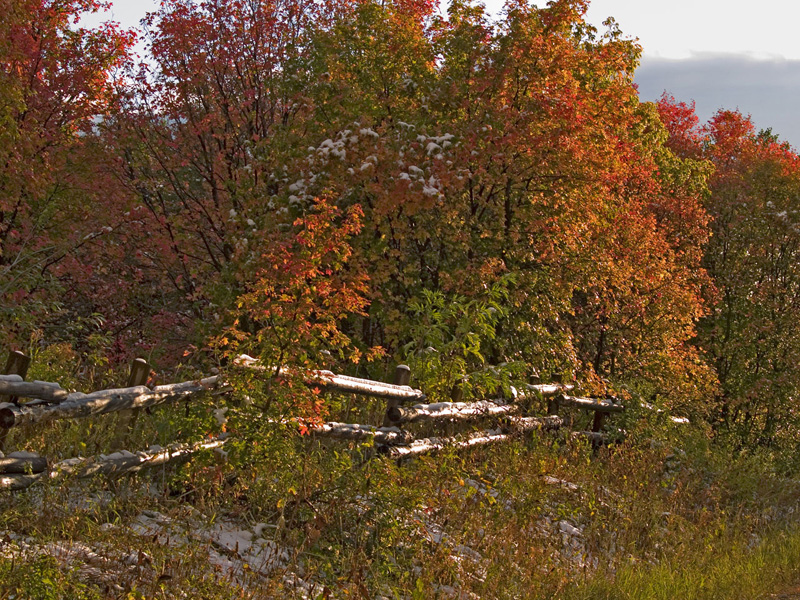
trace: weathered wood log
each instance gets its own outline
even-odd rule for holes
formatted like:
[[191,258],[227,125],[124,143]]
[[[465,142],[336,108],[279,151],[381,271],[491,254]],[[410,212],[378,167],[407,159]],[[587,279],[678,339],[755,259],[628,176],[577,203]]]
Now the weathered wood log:
[[57,477],[63,474],[73,474],[80,478],[85,478],[100,474],[108,476],[118,476],[132,474],[148,468],[170,464],[175,464],[188,460],[195,454],[204,450],[213,450],[222,448],[229,438],[225,437],[219,437],[214,439],[193,443],[187,443],[173,444],[166,448],[156,446],[136,453],[122,451],[107,455],[101,455],[85,459],[71,459],[55,464],[50,477]]
[[0,381],[11,382],[21,382],[25,380],[19,375],[17,374],[0,374]]
[[585,398],[561,395],[558,400],[562,406],[568,406],[588,410],[592,410],[606,412],[624,412],[625,408],[623,405],[615,403],[607,399]]
[[[117,424],[115,439],[112,447],[116,450],[121,449],[124,445],[126,440],[135,427],[139,414],[140,410],[126,410],[121,412]],[[134,387],[146,384],[150,374],[151,368],[149,364],[143,358],[135,358],[131,364],[128,379],[126,383],[126,387]]]
[[478,401],[474,402],[444,402],[432,404],[419,404],[409,407],[392,407],[387,410],[387,416],[392,423],[408,423],[426,420],[445,420],[463,421],[478,420],[490,416],[511,414],[519,410],[518,406],[511,404],[500,404],[490,401]]
[[542,417],[520,417],[512,416],[508,417],[502,425],[502,429],[509,433],[528,433],[534,431],[554,431],[559,429],[564,426],[564,420],[559,416],[553,415]]
[[5,490],[14,491],[24,489],[30,486],[37,481],[46,477],[46,473],[40,473],[32,475],[18,474],[10,474],[0,475],[0,490]]
[[507,441],[523,434],[541,430],[554,430],[560,428],[563,424],[563,420],[559,417],[511,417],[499,428],[450,437],[433,437],[416,440],[405,446],[382,447],[379,449],[381,453],[393,459],[407,458],[437,451],[447,448],[462,449],[475,446]]
[[[677,424],[689,424],[690,420],[685,417],[669,415],[668,417],[671,422]],[[644,401],[640,401],[640,405],[647,410],[654,411],[658,414],[663,414],[665,411],[662,409],[658,409],[652,405]]]
[[8,356],[4,371],[5,375],[15,374],[21,376],[23,380],[26,376],[31,361],[30,357],[19,351],[11,351]]
[[[395,385],[406,386],[410,383],[411,369],[406,365],[400,364],[396,366],[394,375],[393,384]],[[389,411],[399,406],[404,400],[397,398],[389,398],[387,401],[387,411],[384,416],[383,423],[384,426],[390,426],[392,422],[389,416]]]
[[0,490],[18,490],[26,488],[37,482],[69,475],[79,478],[87,478],[97,475],[111,476],[115,477],[133,474],[145,469],[170,464],[177,464],[188,460],[200,451],[221,449],[229,438],[217,437],[219,438],[188,444],[174,444],[166,448],[152,447],[146,451],[134,453],[122,451],[109,455],[101,455],[94,457],[68,459],[55,464],[51,470],[32,475],[22,474],[12,474],[0,475]]
[[387,445],[407,444],[413,441],[413,435],[396,427],[375,427],[370,425],[352,424],[333,422],[323,423],[320,427],[309,428],[309,435],[317,437],[327,437],[341,439],[362,441],[373,437],[376,444]]
[[[19,351],[11,351],[9,355],[4,369],[3,374],[7,376],[19,377],[21,382],[25,379],[30,364],[31,358]],[[15,395],[0,395],[0,403],[8,402],[12,406],[17,405],[19,401],[19,397]],[[6,444],[8,436],[8,428],[0,428],[0,451],[6,450]]]
[[[322,370],[307,371],[303,377],[306,384],[323,387],[327,390],[345,393],[351,393],[375,397],[396,399],[405,402],[425,400],[426,396],[421,390],[414,389],[406,385],[397,385],[374,381],[342,375],[338,375],[330,371]],[[240,355],[233,363],[239,366],[255,370],[268,371],[257,359],[245,355]],[[287,373],[290,371],[282,368],[278,373]]]
[[8,381],[9,376],[0,376],[0,396],[4,395],[40,399],[52,403],[58,403],[67,399],[69,393],[63,389],[56,383],[36,381],[32,382],[25,382],[20,379],[16,381]]
[[548,397],[555,396],[561,393],[574,390],[576,385],[570,384],[553,383],[551,384],[526,384],[521,390],[517,390],[518,394],[524,397],[532,392],[543,397]]
[[548,384],[530,383],[523,385],[520,389],[512,388],[512,392],[515,399],[519,401],[534,398],[548,398],[547,415],[555,415],[558,413],[560,397],[566,392],[574,390],[576,386],[573,384],[565,384],[558,382]]
[[11,455],[0,459],[0,474],[34,474],[41,473],[47,470],[48,466],[47,458],[41,456],[19,457]]
[[601,432],[603,427],[604,422],[609,413],[604,411],[595,411],[592,427],[592,432]]
[[378,449],[382,454],[392,459],[403,459],[438,451],[447,448],[460,449],[510,440],[513,435],[504,433],[499,429],[489,430],[453,437],[433,437],[416,440],[406,446],[383,446]]
[[122,410],[156,405],[185,399],[212,390],[222,384],[218,375],[200,380],[157,386],[151,389],[144,386],[96,391],[90,394],[76,392],[69,394],[62,403],[50,406],[6,406],[0,410],[0,426],[7,428],[30,424],[41,423],[62,419],[80,418]]
[[399,385],[391,384],[335,374],[329,371],[314,371],[306,375],[305,382],[309,385],[319,385],[330,391],[358,394],[381,398],[390,398],[406,402],[423,400],[427,397],[422,391],[406,385]]

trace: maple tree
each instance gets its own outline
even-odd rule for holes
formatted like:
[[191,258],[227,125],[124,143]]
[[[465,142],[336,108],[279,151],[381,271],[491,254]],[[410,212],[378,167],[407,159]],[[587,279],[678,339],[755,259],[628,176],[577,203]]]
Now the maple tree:
[[0,284],[0,324],[10,337],[11,343],[25,343],[34,318],[46,316],[58,308],[55,298],[45,292],[58,283],[63,274],[62,267],[77,248],[108,232],[102,222],[89,222],[94,210],[81,177],[87,173],[75,156],[94,121],[104,114],[112,99],[114,72],[123,65],[134,36],[110,22],[94,29],[77,25],[80,16],[104,8],[104,3],[91,0],[4,0],[0,5],[0,120]]
[[218,331],[224,312],[243,289],[239,284],[243,272],[253,272],[247,264],[257,258],[258,247],[273,235],[278,225],[289,228],[299,213],[290,214],[284,202],[272,201],[279,187],[280,161],[286,159],[272,148],[283,138],[301,106],[292,104],[291,92],[302,89],[302,82],[294,81],[285,67],[301,53],[303,26],[317,11],[313,2],[280,2],[274,3],[169,1],[147,17],[145,27],[151,58],[131,74],[134,83],[123,91],[121,113],[109,123],[105,135],[117,151],[119,180],[136,202],[135,222],[126,230],[131,246],[141,250],[128,258],[162,295],[149,300],[181,332],[183,346],[214,330]]
[[704,128],[707,144],[706,153],[716,166],[708,206],[713,218],[713,236],[707,249],[705,263],[719,290],[719,300],[714,313],[704,324],[702,341],[716,369],[721,385],[719,418],[725,428],[734,432],[746,443],[772,444],[781,437],[793,437],[787,429],[795,424],[799,328],[797,319],[800,247],[796,202],[800,189],[800,158],[789,148],[765,132],[757,133],[750,119],[737,112],[719,111]]
[[[326,366],[332,362],[359,363],[362,354],[340,327],[342,320],[353,314],[362,314],[367,302],[365,296],[367,275],[347,267],[353,253],[348,240],[360,230],[362,213],[358,206],[351,207],[345,214],[323,200],[317,199],[313,209],[294,222],[292,235],[275,234],[261,249],[257,269],[253,277],[241,282],[245,291],[237,298],[234,321],[213,344],[228,355],[236,356],[242,353],[257,357],[268,373],[269,377],[244,375],[246,390],[252,395],[256,389],[266,388],[266,398],[262,410],[276,408],[285,416],[319,419],[326,409],[318,390],[303,385],[303,369]],[[381,355],[380,349],[371,349],[366,358],[371,360]],[[283,400],[275,407],[274,398]]]
[[796,380],[798,258],[799,244],[795,202],[800,184],[800,160],[795,152],[768,131],[757,132],[750,118],[736,111],[719,110],[706,125],[700,125],[692,106],[665,94],[658,103],[658,110],[670,134],[668,145],[681,155],[695,162],[703,160],[713,166],[704,203],[711,219],[711,237],[705,248],[703,263],[714,283],[716,301],[713,312],[701,321],[697,343],[714,368],[720,384],[714,409],[715,428],[719,434],[732,434],[740,445],[771,444],[792,439],[791,427],[796,426],[795,408]]
[[[698,400],[714,380],[691,343],[695,321],[706,312],[709,281],[701,265],[709,224],[702,201],[710,168],[688,112],[639,103],[632,81],[640,50],[612,25],[602,34],[585,22],[586,1],[559,0],[542,9],[523,1],[509,2],[501,19],[493,22],[480,5],[458,0],[440,17],[433,2],[345,2],[210,0],[166,0],[144,22],[150,60],[130,67],[115,89],[114,105],[106,83],[83,119],[111,107],[86,135],[69,137],[73,157],[96,157],[69,164],[71,176],[92,182],[70,193],[71,219],[80,219],[102,195],[105,208],[91,223],[107,236],[76,229],[78,243],[47,269],[58,274],[74,314],[102,314],[113,351],[120,359],[144,348],[176,363],[182,349],[214,339],[255,345],[266,361],[283,361],[282,347],[304,364],[326,347],[345,362],[379,346],[399,359],[431,298],[455,298],[465,307],[483,306],[483,295],[502,283],[504,307],[474,342],[479,349],[462,367],[478,374],[486,363],[522,364],[545,375],[577,371],[595,388],[616,387],[679,404]],[[441,322],[441,331],[468,331],[468,323]],[[453,310],[447,320],[470,319],[472,312]],[[105,75],[123,56],[113,53],[105,64]],[[284,312],[284,300],[292,299],[294,313]]]
[[146,20],[152,63],[142,65],[122,98],[122,111],[103,125],[107,143],[116,150],[118,175],[134,207],[121,234],[128,241],[111,253],[147,292],[119,313],[159,313],[187,343],[229,326],[239,298],[265,277],[258,267],[266,246],[292,244],[321,197],[341,211],[363,210],[360,232],[350,231],[344,244],[353,248],[347,267],[365,274],[363,294],[370,304],[337,313],[339,328],[364,351],[377,345],[398,354],[419,316],[408,309],[433,291],[470,301],[477,291],[512,275],[507,311],[482,346],[483,361],[524,363],[545,373],[576,370],[617,383],[651,377],[650,395],[683,380],[681,398],[695,397],[706,378],[688,341],[704,308],[701,287],[707,283],[699,262],[708,224],[699,200],[708,171],[702,161],[676,155],[653,109],[639,103],[631,80],[640,50],[613,28],[601,35],[583,21],[586,2],[561,0],[542,10],[524,2],[509,3],[502,21],[493,24],[480,6],[454,1],[445,19],[436,14],[432,2],[311,3],[297,0],[269,3],[168,0]]
[[[390,5],[365,4],[344,16],[323,37],[316,60],[325,73],[314,92],[318,105],[317,127],[325,126],[297,175],[296,186],[312,197],[317,189],[332,188],[340,203],[358,202],[365,209],[365,228],[358,241],[359,255],[372,280],[370,317],[360,325],[368,341],[397,349],[408,333],[408,305],[430,289],[469,296],[509,272],[516,278],[508,300],[513,307],[485,351],[494,363],[519,359],[546,372],[576,369],[605,377],[636,379],[662,365],[661,389],[682,370],[711,379],[697,364],[697,354],[685,342],[692,336],[692,322],[705,311],[700,291],[705,279],[699,264],[706,222],[699,200],[706,171],[694,169],[664,146],[667,137],[653,111],[638,104],[631,81],[639,50],[613,29],[601,37],[583,21],[585,2],[556,2],[544,10],[522,3],[510,3],[502,26],[493,26],[483,9],[462,1],[450,5],[447,20],[398,12]],[[684,398],[696,398],[698,389],[687,375]],[[391,40],[391,62],[386,67],[387,40]],[[389,34],[379,39],[370,33],[380,28]]]

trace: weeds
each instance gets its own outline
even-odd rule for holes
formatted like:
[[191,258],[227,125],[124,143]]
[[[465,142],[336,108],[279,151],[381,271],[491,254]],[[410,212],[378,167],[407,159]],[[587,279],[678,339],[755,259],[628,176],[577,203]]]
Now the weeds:
[[[628,442],[594,452],[588,445],[544,436],[502,445],[423,457],[401,465],[373,456],[374,449],[345,442],[314,441],[265,420],[256,421],[246,407],[231,402],[224,427],[234,435],[225,457],[208,452],[183,468],[158,469],[139,477],[78,482],[62,478],[19,493],[0,495],[2,598],[225,598],[240,597],[377,598],[753,598],[799,576],[800,537],[795,510],[800,484],[775,470],[769,456],[737,456],[708,442],[701,431],[676,437],[657,423],[630,424]],[[162,407],[138,421],[130,442],[145,444],[216,433],[223,425],[209,416],[218,399],[190,407]],[[101,450],[114,438],[114,417],[75,424],[53,424],[26,440],[19,432],[12,439],[19,447],[65,457],[87,440]],[[355,410],[349,402],[333,399],[331,411]]]

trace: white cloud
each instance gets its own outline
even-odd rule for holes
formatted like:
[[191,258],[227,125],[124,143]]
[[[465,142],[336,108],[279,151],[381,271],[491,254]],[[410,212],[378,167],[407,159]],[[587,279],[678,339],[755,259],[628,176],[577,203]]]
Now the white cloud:
[[[800,59],[800,46],[797,42],[796,26],[800,19],[800,3],[786,0],[760,0],[756,3],[750,0],[591,0],[587,20],[603,32],[602,22],[609,16],[613,16],[626,36],[638,39],[648,56],[670,58],[687,58],[694,52],[749,53],[758,56],[793,58]],[[502,10],[504,0],[486,0],[486,6],[495,15]],[[534,2],[540,6],[546,6],[546,0]]]

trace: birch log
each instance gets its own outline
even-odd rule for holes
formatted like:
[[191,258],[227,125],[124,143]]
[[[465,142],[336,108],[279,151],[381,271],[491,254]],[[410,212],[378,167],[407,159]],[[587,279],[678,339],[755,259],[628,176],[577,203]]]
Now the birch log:
[[73,475],[79,478],[87,478],[100,474],[108,476],[119,476],[133,474],[147,468],[184,462],[200,451],[221,448],[229,438],[218,438],[190,444],[174,444],[164,449],[156,446],[145,451],[134,453],[123,451],[108,455],[100,455],[96,457],[68,459],[55,464],[50,471],[32,475],[22,474],[12,474],[0,475],[0,489],[11,490],[18,490],[26,488],[38,481],[58,478],[67,475]]
[[[10,351],[3,374],[10,376],[18,376],[21,382],[25,380],[30,363],[30,358],[19,351]],[[15,406],[19,404],[19,397],[14,395],[0,395],[0,405],[8,402],[11,406]],[[6,450],[6,443],[9,432],[7,428],[0,428],[0,451]]]
[[0,475],[0,490],[7,490],[12,491],[24,489],[28,487],[45,476],[45,473],[41,473],[32,475],[20,474],[14,474]]
[[534,431],[554,431],[564,426],[564,422],[562,418],[556,415],[541,417],[509,417],[503,425],[503,429],[510,433],[528,433]]
[[[382,398],[396,399],[405,402],[425,400],[426,396],[422,391],[406,385],[398,385],[341,375],[325,370],[313,370],[305,373],[303,378],[306,384],[319,386],[331,391],[346,393],[352,393]],[[233,361],[237,366],[263,371],[269,370],[258,360],[247,355],[241,355]],[[279,373],[290,373],[287,369],[281,368]]]
[[0,426],[7,428],[30,424],[42,423],[62,419],[80,418],[122,410],[157,405],[189,398],[213,389],[222,384],[218,375],[205,379],[158,386],[151,389],[144,386],[126,388],[103,390],[87,394],[77,392],[69,394],[64,401],[59,404],[50,406],[6,406],[0,409]]
[[511,414],[519,410],[518,406],[510,404],[501,405],[491,401],[477,401],[475,402],[444,402],[432,404],[418,404],[411,407],[391,407],[387,412],[388,418],[395,423],[408,423],[427,420],[443,420],[464,421],[477,420],[490,416]]
[[[396,385],[406,386],[410,382],[411,372],[410,367],[401,364],[396,366],[393,382]],[[399,406],[403,401],[402,399],[394,398],[389,398],[386,403],[387,407],[387,412],[384,416],[383,421],[383,426],[390,426],[392,423],[389,414],[391,410]]]
[[319,385],[333,391],[358,394],[382,398],[389,398],[407,402],[424,400],[426,397],[423,391],[406,386],[391,384],[335,374],[329,371],[311,371],[304,380],[310,385]]
[[189,444],[185,443],[173,444],[166,448],[155,446],[145,451],[134,453],[122,451],[107,455],[102,455],[86,459],[69,459],[56,464],[52,470],[51,477],[57,477],[63,474],[73,474],[80,478],[86,478],[99,474],[113,476],[132,474],[147,468],[183,462],[190,459],[192,455],[204,450],[214,450],[222,447],[229,438],[218,437],[214,439]]
[[[116,434],[112,446],[113,450],[118,450],[124,447],[125,441],[134,429],[139,417],[140,410],[126,410],[121,412],[116,425]],[[126,383],[126,387],[130,387],[146,385],[151,371],[151,367],[144,358],[137,358],[132,361],[130,368],[128,379]]]
[[483,445],[509,440],[521,434],[541,430],[552,430],[557,429],[563,425],[563,421],[559,416],[549,417],[510,417],[507,423],[500,428],[482,431],[451,437],[433,437],[416,440],[405,446],[382,447],[380,452],[393,459],[407,458],[437,451],[447,448],[462,449],[474,446]]
[[[690,420],[685,417],[669,415],[668,417],[671,422],[677,424],[689,424]],[[640,405],[641,407],[651,411],[655,411],[658,415],[664,413],[664,409],[658,409],[654,406],[644,401],[640,401]]]
[[523,398],[531,392],[544,397],[550,397],[568,391],[574,390],[575,386],[572,384],[566,384],[554,383],[552,384],[526,384],[519,392]]
[[413,436],[408,432],[403,431],[396,427],[382,427],[378,428],[370,425],[352,424],[333,422],[323,423],[320,427],[309,428],[309,434],[316,437],[326,437],[360,441],[373,438],[376,444],[387,445],[408,444],[413,440]]
[[562,395],[559,399],[559,403],[563,406],[569,406],[588,410],[592,410],[604,412],[624,412],[625,408],[623,405],[615,403],[607,399],[585,398]]
[[380,448],[381,453],[392,459],[399,459],[408,458],[442,450],[446,448],[460,449],[499,442],[511,439],[512,435],[504,433],[499,429],[482,431],[455,437],[435,437],[419,439],[406,446],[384,446]]

